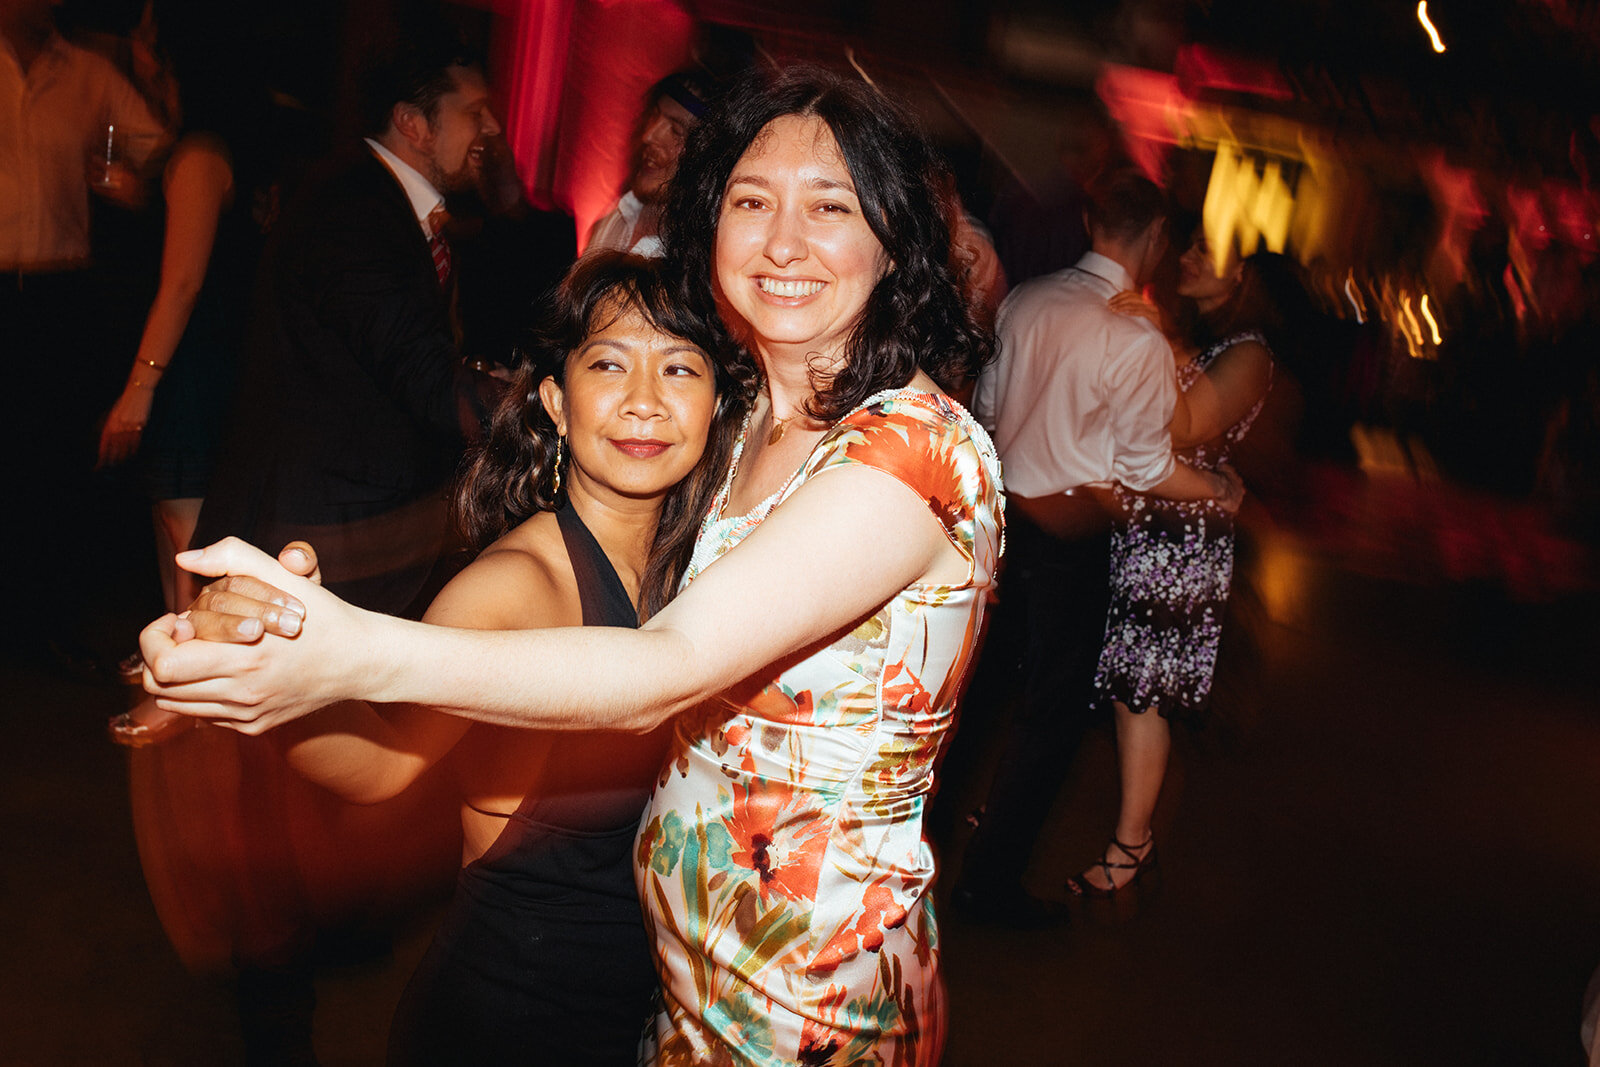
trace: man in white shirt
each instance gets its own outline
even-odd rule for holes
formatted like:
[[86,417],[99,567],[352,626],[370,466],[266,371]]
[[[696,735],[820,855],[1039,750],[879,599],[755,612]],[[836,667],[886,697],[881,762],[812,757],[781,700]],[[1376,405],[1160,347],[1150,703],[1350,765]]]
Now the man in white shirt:
[[1093,673],[1104,631],[1109,563],[1108,520],[1095,495],[1114,484],[1172,499],[1214,498],[1236,509],[1243,492],[1238,479],[1189,467],[1173,458],[1169,431],[1176,397],[1174,355],[1158,328],[1145,318],[1112,312],[1107,303],[1119,292],[1136,290],[1148,280],[1166,252],[1165,200],[1158,187],[1138,174],[1118,172],[1092,190],[1088,221],[1093,247],[1074,267],[1027,282],[1010,293],[998,315],[999,355],[976,386],[974,413],[991,431],[1002,460],[1007,493],[1009,557],[1000,592],[1009,627],[991,634],[989,656],[1015,655],[1005,646],[1024,619],[1023,699],[988,796],[981,826],[968,849],[955,903],[971,918],[1025,926],[1056,922],[1062,913],[1024,892],[1021,881],[1036,839],[1087,725]]
[[[90,191],[115,198],[136,196],[133,180],[168,139],[168,133],[133,86],[105,59],[64,40],[54,28],[49,0],[0,0],[0,109],[6,117],[0,124],[0,273],[23,276],[85,266],[90,258]],[[109,139],[118,166],[108,174],[91,166],[96,156],[104,163]]]
[[712,98],[712,83],[694,73],[681,72],[669,75],[652,88],[634,154],[635,163],[628,188],[611,211],[592,226],[585,249],[612,249],[652,257],[660,256],[659,218],[668,183],[674,175],[688,131],[703,116]]

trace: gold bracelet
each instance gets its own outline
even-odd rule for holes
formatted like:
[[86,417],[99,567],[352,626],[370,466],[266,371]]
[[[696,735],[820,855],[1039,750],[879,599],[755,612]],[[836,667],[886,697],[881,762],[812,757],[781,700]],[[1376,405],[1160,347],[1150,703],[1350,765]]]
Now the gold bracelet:
[[167,364],[162,364],[149,360],[139,360],[139,362],[143,363],[159,373],[163,371],[167,368]]

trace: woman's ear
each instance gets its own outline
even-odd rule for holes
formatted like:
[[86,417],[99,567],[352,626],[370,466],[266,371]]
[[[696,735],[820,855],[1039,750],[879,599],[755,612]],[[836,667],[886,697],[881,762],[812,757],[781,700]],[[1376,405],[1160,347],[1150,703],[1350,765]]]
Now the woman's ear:
[[555,425],[559,435],[566,436],[567,426],[564,413],[564,392],[553,376],[547,376],[540,382],[538,391],[540,400],[547,414]]
[[1231,291],[1236,291],[1242,283],[1245,267],[1243,258],[1235,253],[1226,273],[1226,277]]

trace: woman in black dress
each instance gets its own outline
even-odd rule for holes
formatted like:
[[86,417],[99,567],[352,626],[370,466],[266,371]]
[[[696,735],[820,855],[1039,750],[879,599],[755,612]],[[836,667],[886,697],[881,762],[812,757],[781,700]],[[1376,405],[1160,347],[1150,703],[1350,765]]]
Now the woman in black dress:
[[[448,914],[401,1000],[390,1036],[391,1063],[632,1064],[657,985],[632,874],[632,843],[668,738],[666,728],[647,733],[549,733],[476,724],[423,707],[350,704],[329,707],[283,740],[290,765],[349,800],[372,803],[397,794],[437,761],[450,757],[461,789],[465,861]],[[634,627],[671,597],[683,570],[714,474],[723,470],[741,406],[720,386],[717,365],[694,340],[704,330],[667,300],[654,266],[634,256],[589,256],[574,268],[457,496],[464,527],[483,552],[435,600],[425,618],[438,624],[479,629],[523,629],[577,625]],[[196,608],[222,608],[232,591],[214,586]]]

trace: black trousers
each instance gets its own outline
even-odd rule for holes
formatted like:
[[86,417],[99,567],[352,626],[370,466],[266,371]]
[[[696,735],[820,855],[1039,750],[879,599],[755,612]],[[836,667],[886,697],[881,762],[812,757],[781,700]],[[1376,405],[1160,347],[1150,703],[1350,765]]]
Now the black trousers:
[[[1019,888],[1044,823],[1078,752],[1084,733],[1098,715],[1093,705],[1093,678],[1103,640],[1108,602],[1109,532],[1098,532],[1066,541],[1048,534],[1014,511],[1008,515],[1009,562],[1001,594],[1004,610],[1023,613],[1026,631],[1022,663],[1024,693],[1007,734],[988,794],[981,823],[965,854],[960,885],[975,893],[1007,892]],[[985,648],[986,656],[1015,655],[1014,650]]]

